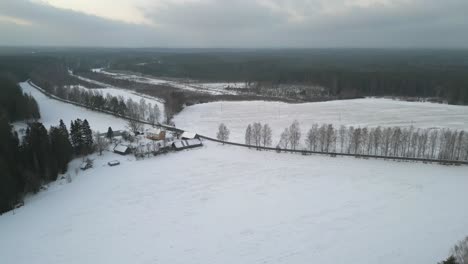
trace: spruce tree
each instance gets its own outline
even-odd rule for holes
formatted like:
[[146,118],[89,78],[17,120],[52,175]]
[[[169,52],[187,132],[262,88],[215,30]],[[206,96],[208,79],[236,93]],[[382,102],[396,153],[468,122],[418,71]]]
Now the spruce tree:
[[69,133],[66,126],[61,118],[60,121],[59,127],[60,131],[62,134],[63,135],[68,138],[69,138]]
[[61,173],[65,173],[67,169],[69,161],[72,159],[73,153],[73,148],[71,144],[68,136],[68,132],[65,126],[65,132],[61,122],[60,127],[51,127],[49,134],[50,138],[52,155],[57,162],[57,171]]
[[83,152],[87,154],[92,152],[93,144],[93,138],[92,131],[87,120],[85,119],[82,124],[81,129],[82,136],[83,142]]
[[26,148],[26,156],[28,160],[26,164],[29,164],[32,174],[29,180],[29,189],[33,191],[38,191],[40,185],[43,181],[47,182],[51,180],[53,175],[53,169],[51,172],[50,161],[51,163],[50,153],[51,153],[48,133],[42,123],[35,122],[35,123],[30,124],[25,139],[24,143]]
[[81,118],[71,122],[71,128],[70,133],[72,144],[76,154],[82,154],[83,148],[83,144],[82,123]]
[[109,140],[112,140],[113,136],[114,137],[113,133],[114,135],[112,128],[110,127],[109,126],[106,136]]
[[23,191],[24,185],[20,169],[24,166],[21,166],[22,160],[20,157],[19,148],[19,141],[16,133],[12,133],[12,128],[5,116],[0,116],[0,214],[11,209],[18,200],[19,194]]

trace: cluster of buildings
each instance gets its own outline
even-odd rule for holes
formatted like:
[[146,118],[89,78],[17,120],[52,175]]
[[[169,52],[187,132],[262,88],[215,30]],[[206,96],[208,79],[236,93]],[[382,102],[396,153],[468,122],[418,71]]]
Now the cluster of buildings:
[[203,145],[199,137],[196,133],[186,132],[173,132],[162,129],[155,128],[151,128],[135,135],[130,135],[125,131],[115,131],[113,140],[114,144],[113,151],[118,154],[125,155],[132,153],[139,158],[139,156],[143,157],[146,155],[156,155],[172,151],[177,151],[199,147]]

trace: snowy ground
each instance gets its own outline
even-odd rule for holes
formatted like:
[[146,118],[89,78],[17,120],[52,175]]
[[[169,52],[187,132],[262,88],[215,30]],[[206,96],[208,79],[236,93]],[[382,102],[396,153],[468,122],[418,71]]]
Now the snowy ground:
[[[109,126],[116,130],[124,129],[128,123],[125,120],[106,114],[96,112],[80,107],[65,103],[49,98],[30,85],[26,82],[20,83],[20,85],[24,92],[32,95],[39,105],[41,116],[40,122],[42,122],[47,129],[51,126],[56,126],[59,124],[59,120],[62,119],[68,127],[71,121],[78,118],[87,119],[93,129],[102,132],[106,132]],[[18,129],[27,127],[24,122],[17,122],[13,125]]]
[[[152,77],[131,74],[125,73],[115,73],[106,71],[103,69],[94,69],[93,71],[108,75],[113,78],[133,81],[135,82],[151,84],[162,84],[173,87],[185,90],[212,94],[215,95],[227,94],[232,95],[238,93],[235,91],[225,89],[227,88],[246,88],[246,83],[238,82],[216,82],[208,83],[198,82],[191,80],[183,80],[167,79]],[[104,85],[99,82],[91,81],[97,84]],[[80,77],[80,79],[87,80],[87,79]]]
[[[289,263],[389,263],[436,263],[447,256],[451,245],[468,233],[468,211],[460,209],[460,201],[468,200],[468,172],[467,167],[449,167],[416,163],[401,163],[390,161],[366,160],[260,152],[229,146],[208,143],[205,147],[161,156],[139,161],[109,153],[95,159],[95,168],[73,175],[73,183],[58,182],[45,191],[28,199],[24,207],[0,216],[0,253],[3,263],[115,263],[222,263],[226,264]],[[122,164],[116,167],[107,167],[106,162],[119,159]],[[78,166],[79,161],[75,160],[70,167]]]
[[[203,148],[164,155],[140,161],[106,152],[104,156],[93,156],[95,165],[92,169],[74,174],[81,160],[74,160],[70,165],[71,184],[61,180],[52,184],[47,191],[28,197],[24,207],[0,216],[0,249],[1,263],[175,263],[271,263],[275,264],[292,263],[436,263],[447,256],[452,245],[468,233],[468,210],[461,210],[460,201],[468,200],[468,166],[452,167],[430,164],[299,155],[258,151],[206,142]],[[254,121],[269,122],[276,132],[296,118],[306,127],[309,122],[328,122],[358,125],[411,125],[422,127],[439,126],[462,128],[468,126],[466,107],[424,104],[372,99],[297,105],[258,102],[214,103],[189,107],[176,118],[176,123],[193,131],[214,134],[221,119],[232,129],[233,137],[242,138],[246,124]],[[23,89],[33,95],[38,101],[45,126],[56,125],[61,117],[68,125],[71,119],[87,118],[94,129],[123,128],[126,121],[49,99],[27,84],[22,82]],[[118,159],[121,166],[107,167],[106,162]]]
[[341,125],[366,126],[372,127],[379,126],[399,126],[404,127],[412,125],[421,128],[444,127],[468,130],[468,107],[428,103],[397,101],[389,99],[370,99],[347,100],[324,102],[297,104],[290,104],[278,102],[266,102],[262,101],[248,102],[215,102],[190,106],[184,109],[180,114],[175,117],[175,123],[178,127],[183,128],[209,136],[216,136],[219,124],[223,121],[231,131],[230,141],[244,142],[244,135],[247,125],[254,122],[269,123],[273,130],[273,144],[277,143],[280,133],[296,119],[300,122],[303,135],[310,128],[313,123],[331,123],[337,126]]

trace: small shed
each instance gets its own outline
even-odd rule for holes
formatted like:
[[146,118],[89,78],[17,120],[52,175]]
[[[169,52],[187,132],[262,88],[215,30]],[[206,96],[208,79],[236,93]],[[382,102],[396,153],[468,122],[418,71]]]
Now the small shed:
[[181,139],[186,139],[184,140],[190,139],[194,139],[198,138],[198,135],[195,133],[186,131],[181,134]]
[[126,155],[130,153],[130,148],[127,146],[120,144],[119,144],[114,148],[113,152],[122,155]]
[[120,164],[121,163],[117,160],[112,160],[114,161],[109,161],[108,164],[110,166],[116,166]]

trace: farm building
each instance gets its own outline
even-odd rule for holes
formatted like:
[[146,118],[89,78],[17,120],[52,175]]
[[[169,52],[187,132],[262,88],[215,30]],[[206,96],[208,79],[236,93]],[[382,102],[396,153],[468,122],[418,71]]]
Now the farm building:
[[201,141],[198,139],[189,139],[187,140],[182,140],[173,142],[172,145],[173,149],[177,151],[185,149],[193,148],[197,147],[201,147],[203,145]]
[[186,131],[181,134],[181,139],[185,140],[192,139],[197,139],[200,137],[195,133]]
[[129,147],[121,144],[118,144],[114,149],[113,151],[118,154],[125,155],[129,154],[131,152]]
[[153,129],[150,129],[146,130],[145,135],[146,133],[146,138],[150,139],[151,140],[165,140],[166,138],[166,132],[165,130],[157,129],[151,128]]

